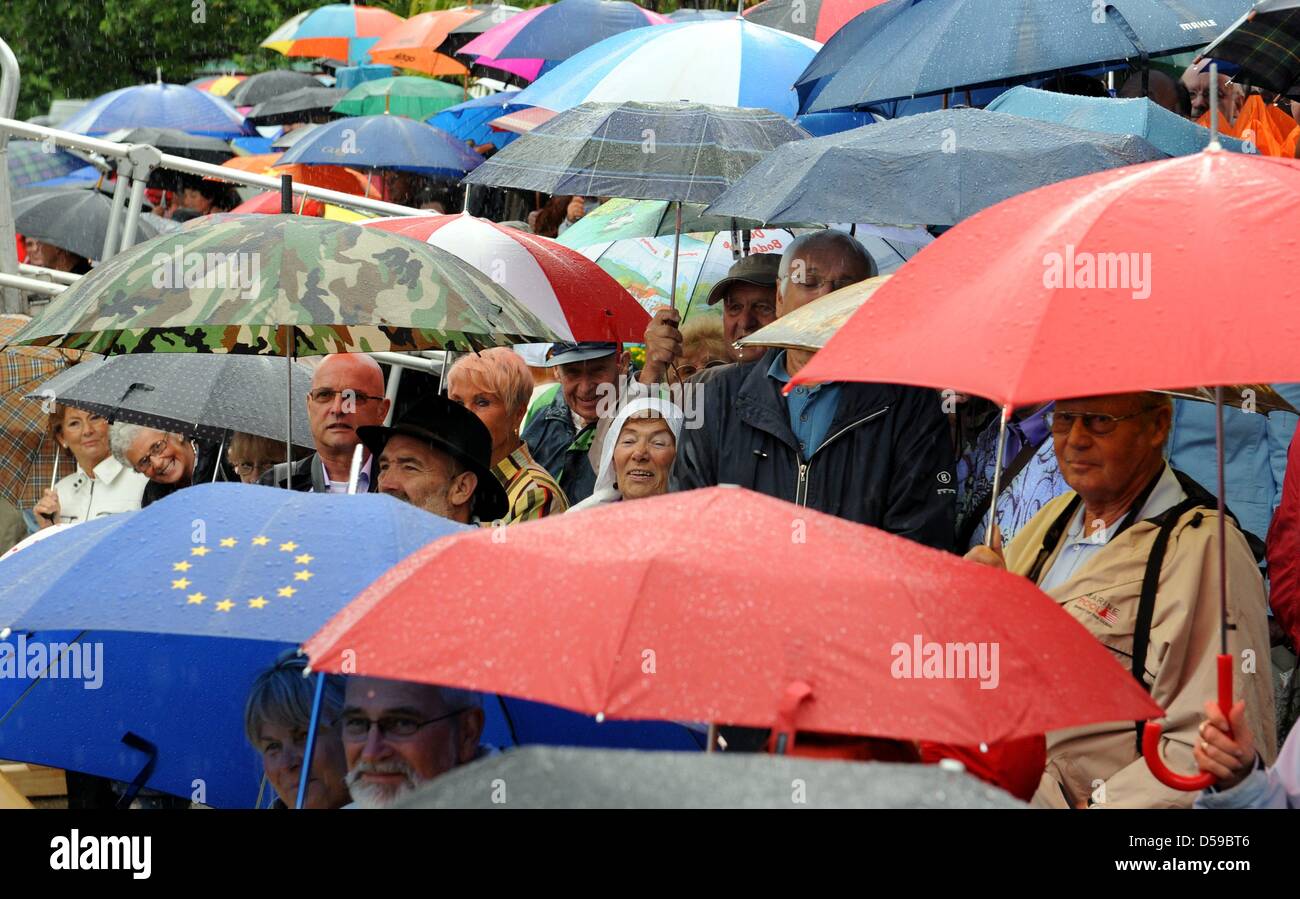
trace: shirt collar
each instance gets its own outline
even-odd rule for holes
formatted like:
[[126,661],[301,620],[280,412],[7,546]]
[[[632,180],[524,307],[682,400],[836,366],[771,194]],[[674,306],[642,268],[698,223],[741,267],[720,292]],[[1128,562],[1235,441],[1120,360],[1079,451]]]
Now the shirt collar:
[[[106,482],[111,482],[126,468],[111,454],[94,467],[93,472],[94,478]],[[81,471],[80,464],[77,471]]]
[[[766,374],[780,383],[785,384],[790,383],[791,377],[786,369],[786,350],[780,350],[774,357],[772,362]],[[801,385],[806,392],[810,394],[817,392],[825,385],[821,383],[810,385]]]
[[[1161,514],[1185,499],[1186,495],[1171,466],[1166,463],[1160,477],[1142,507],[1138,511],[1136,520],[1141,521]],[[1084,534],[1084,510],[1082,502],[1072,521],[1066,539],[1066,545],[1080,543],[1097,542]],[[1121,524],[1132,516],[1131,511],[1106,529],[1104,544],[1110,541]]]

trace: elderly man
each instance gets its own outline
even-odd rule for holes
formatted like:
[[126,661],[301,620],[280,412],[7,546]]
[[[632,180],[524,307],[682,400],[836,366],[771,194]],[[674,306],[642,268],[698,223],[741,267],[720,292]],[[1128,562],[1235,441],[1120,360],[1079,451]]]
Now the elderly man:
[[[812,354],[772,349],[753,364],[725,367],[705,385],[699,426],[684,429],[673,471],[674,490],[730,483],[899,534],[936,547],[952,548],[956,492],[951,469],[952,448],[947,421],[934,391],[886,384],[827,384],[795,388],[787,398],[781,391]],[[835,290],[876,275],[873,260],[855,239],[838,231],[819,231],[797,237],[782,258],[777,289],[777,317]]]
[[[356,429],[366,426],[383,425],[391,402],[385,395],[383,371],[372,358],[363,354],[338,354],[326,357],[314,372],[307,402],[308,416],[316,453],[293,463],[290,485],[295,491],[323,493],[346,493],[354,451],[359,442]],[[378,483],[373,471],[373,456],[365,453],[356,492],[375,492]],[[285,487],[287,463],[279,463],[260,477],[259,483],[268,486]]]
[[557,370],[559,385],[552,400],[533,415],[522,435],[533,457],[559,484],[570,504],[575,504],[590,496],[594,490],[596,474],[589,456],[600,417],[611,419],[616,414],[630,359],[618,343],[554,343],[546,355],[545,366]]
[[[741,259],[731,266],[726,276],[714,285],[708,296],[708,305],[714,305],[722,301],[722,322],[724,339],[732,362],[753,362],[762,356],[761,348],[753,347],[737,350],[734,343],[776,320],[776,286],[781,258],[780,254],[754,254]],[[639,376],[642,384],[665,383],[668,365],[683,354],[684,344],[678,311],[668,306],[661,306],[645,330],[646,363]]]
[[394,427],[364,426],[357,430],[358,437],[378,463],[377,490],[449,519],[467,524],[477,520],[487,523],[506,516],[508,505],[505,490],[490,468],[492,439],[487,427],[469,410],[436,393],[420,400]]
[[[967,558],[1027,576],[1110,649],[1167,713],[1163,752],[1172,769],[1194,772],[1193,752],[1204,701],[1215,695],[1220,611],[1216,565],[1219,521],[1214,498],[1196,483],[1167,465],[1162,454],[1172,415],[1169,397],[1138,393],[1057,401],[1050,418],[1053,446],[1069,491],[1046,505],[1009,544],[1004,557],[998,546],[972,548]],[[1152,776],[1140,752],[1140,733],[1131,722],[1114,722],[1049,733],[1048,765],[1034,803],[1051,807],[1142,807],[1191,806],[1196,795],[1166,788]],[[1227,522],[1229,650],[1236,661],[1235,694],[1245,700],[1246,718],[1265,761],[1272,761],[1275,745],[1268,634],[1262,580],[1244,537],[1231,517]],[[1062,670],[1069,670],[1070,659],[1061,659]]]
[[485,723],[481,697],[476,693],[423,684],[358,677],[349,677],[339,721],[348,769],[346,784],[357,808],[385,808],[420,785],[487,752],[478,744]]
[[[1190,119],[1208,127],[1208,113],[1210,109],[1211,75],[1208,65],[1198,66],[1194,64],[1187,68],[1181,79],[1190,96]],[[1218,101],[1220,121],[1219,126],[1221,132],[1228,133],[1245,101],[1245,96],[1239,86],[1232,83],[1229,75],[1221,73],[1218,76]]]

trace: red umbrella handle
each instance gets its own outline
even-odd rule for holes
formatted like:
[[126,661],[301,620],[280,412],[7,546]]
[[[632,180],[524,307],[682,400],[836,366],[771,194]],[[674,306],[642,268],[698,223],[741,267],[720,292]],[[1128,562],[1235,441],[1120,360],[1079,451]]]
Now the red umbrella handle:
[[[1144,727],[1142,744],[1144,757],[1151,772],[1162,784],[1174,789],[1190,792],[1198,792],[1215,784],[1218,778],[1206,772],[1193,776],[1181,775],[1169,770],[1159,752],[1162,725],[1154,721],[1148,721]],[[1234,659],[1232,655],[1222,654],[1217,656],[1218,678],[1218,696],[1220,708],[1227,721],[1233,702],[1233,678],[1232,671]]]

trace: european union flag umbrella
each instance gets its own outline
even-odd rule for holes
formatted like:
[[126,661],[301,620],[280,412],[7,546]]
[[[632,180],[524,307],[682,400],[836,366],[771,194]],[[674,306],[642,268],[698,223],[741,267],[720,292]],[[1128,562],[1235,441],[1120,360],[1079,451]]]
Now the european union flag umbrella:
[[1011,84],[1045,73],[1057,73],[1198,48],[1207,43],[1250,7],[1250,0],[1112,0],[1107,3],[1052,0],[892,0],[860,14],[836,33],[797,80],[802,113],[867,106],[891,100],[993,84]]
[[122,88],[103,95],[92,101],[60,126],[64,130],[89,135],[103,135],[116,130],[143,127],[170,128],[193,134],[224,138],[257,134],[254,128],[223,98],[183,85],[157,83]]
[[479,165],[484,159],[446,133],[423,122],[396,115],[372,115],[340,119],[321,126],[289,149],[277,162],[281,165],[296,163],[322,165],[343,165],[355,168],[388,168],[410,171],[425,175],[459,178]]
[[[1138,135],[1169,156],[1189,155],[1205,149],[1210,140],[1210,131],[1145,98],[1119,99],[1070,95],[1018,85],[1004,93],[987,106],[987,110],[1090,131],[1121,135]],[[1239,152],[1243,151],[1242,141],[1220,135],[1218,139],[1223,148]]]

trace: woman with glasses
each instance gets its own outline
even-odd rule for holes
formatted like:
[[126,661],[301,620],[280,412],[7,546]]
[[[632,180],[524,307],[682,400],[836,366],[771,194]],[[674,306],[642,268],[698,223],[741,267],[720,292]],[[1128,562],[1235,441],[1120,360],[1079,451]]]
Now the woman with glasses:
[[78,523],[114,513],[139,509],[148,480],[113,458],[110,451],[108,422],[102,416],[69,406],[57,405],[49,415],[48,432],[61,450],[71,455],[75,466],[74,470],[56,482],[33,508],[37,526],[42,529],[58,524]]
[[[227,452],[227,463],[242,483],[249,484],[256,484],[261,476],[277,464],[284,461],[285,451],[285,442],[246,433],[235,433],[230,440]],[[294,446],[293,451],[294,460],[302,459],[308,454],[304,449]]]
[[120,421],[112,424],[109,430],[109,438],[112,454],[122,465],[147,478],[149,482],[144,490],[141,507],[145,507],[185,487],[216,480],[230,480],[229,476],[219,465],[219,454],[213,444],[188,439],[181,435]]

